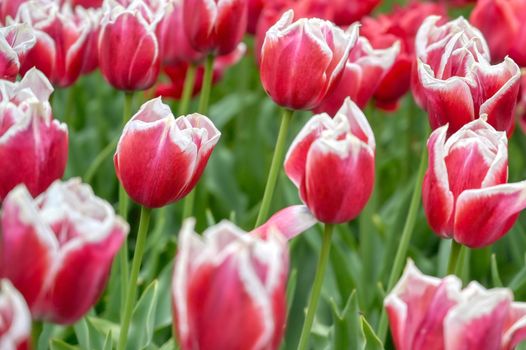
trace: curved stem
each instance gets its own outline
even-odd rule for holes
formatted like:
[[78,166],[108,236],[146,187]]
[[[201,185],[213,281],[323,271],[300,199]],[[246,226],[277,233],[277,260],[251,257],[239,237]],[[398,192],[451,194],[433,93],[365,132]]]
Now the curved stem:
[[186,74],[184,84],[183,90],[179,105],[178,111],[178,115],[183,115],[187,113],[189,104],[195,84],[195,80],[196,72],[197,68],[195,64],[189,64]]
[[447,272],[448,275],[455,274],[456,270],[457,270],[457,266],[460,266],[459,261],[460,263],[459,258],[462,246],[454,240],[452,240],[452,242],[449,259],[448,265]]
[[[388,282],[386,292],[391,291],[399,277],[406,261],[407,252],[412,235],[421,199],[422,184],[427,162],[427,153],[424,144],[422,152],[416,180],[412,195],[409,209],[398,248]],[[378,336],[383,343],[387,333],[387,317],[385,308],[382,308],[378,331]]]
[[133,310],[135,304],[137,291],[137,281],[145,248],[147,235],[151,212],[151,209],[142,206],[141,210],[140,221],[135,249],[132,264],[131,273],[127,288],[126,298],[123,319],[122,319],[118,345],[117,350],[124,350],[126,345],[127,338]]
[[[202,91],[201,89],[198,111],[199,113],[205,115],[208,113],[209,102],[212,83],[213,73],[214,55],[209,55],[206,60],[205,65],[205,69],[204,73]],[[183,220],[193,215],[193,210],[195,198],[195,194],[196,188],[194,188],[184,199],[183,213],[182,218]]]
[[331,239],[334,225],[330,224],[325,224],[323,236],[323,240],[321,250],[311,294],[309,300],[307,311],[297,350],[303,350],[307,348],[309,337],[316,312],[318,303],[322,288],[324,276],[329,258],[330,253]]
[[284,109],[278,136],[270,169],[262,201],[256,222],[255,227],[260,226],[267,218],[278,177],[283,161],[285,153],[285,146],[289,125],[293,115],[294,111],[286,109]]

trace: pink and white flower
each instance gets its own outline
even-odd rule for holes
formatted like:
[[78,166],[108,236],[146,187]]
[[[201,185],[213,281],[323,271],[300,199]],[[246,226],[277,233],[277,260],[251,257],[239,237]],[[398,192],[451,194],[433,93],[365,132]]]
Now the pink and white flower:
[[27,305],[23,297],[13,286],[7,279],[1,279],[0,284],[0,348],[4,350],[26,350],[30,349],[31,335],[31,315]]
[[27,52],[35,45],[36,41],[35,36],[32,30],[28,25],[22,24],[14,24],[6,27],[0,28],[0,79],[14,81],[18,74],[21,66],[25,59]]

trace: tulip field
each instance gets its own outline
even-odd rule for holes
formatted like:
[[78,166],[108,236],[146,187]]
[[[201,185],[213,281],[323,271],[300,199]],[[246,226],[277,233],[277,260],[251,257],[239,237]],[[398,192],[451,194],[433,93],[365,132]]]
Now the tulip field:
[[325,350],[526,350],[526,218],[522,213],[526,207],[526,0],[39,0],[0,0],[0,350]]

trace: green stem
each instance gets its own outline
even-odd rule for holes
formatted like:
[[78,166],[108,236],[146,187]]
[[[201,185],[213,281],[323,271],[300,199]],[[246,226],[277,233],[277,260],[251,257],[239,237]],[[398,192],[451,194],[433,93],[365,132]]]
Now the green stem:
[[127,338],[133,310],[135,304],[137,291],[137,283],[143,256],[145,248],[147,235],[151,212],[151,209],[142,206],[141,210],[140,221],[135,249],[132,264],[131,273],[127,288],[126,299],[123,318],[121,324],[119,339],[117,350],[124,350],[126,345]]
[[186,73],[183,90],[178,110],[178,115],[183,115],[187,113],[189,104],[195,84],[196,68],[197,68],[195,64],[190,64]]
[[33,321],[31,330],[32,344],[34,349],[38,349],[39,338],[42,332],[43,328],[43,323],[40,321]]
[[87,183],[91,183],[91,182],[102,164],[114,151],[118,142],[119,138],[115,138],[108,144],[101,151],[96,157],[90,165],[84,176],[84,181]]
[[[199,113],[205,115],[208,113],[209,102],[212,83],[213,73],[214,55],[209,55],[206,60],[205,64],[205,68],[203,80],[203,85],[201,90],[199,103],[198,110]],[[193,215],[193,210],[195,198],[195,194],[196,188],[194,188],[184,199],[183,213],[182,218],[183,220]]]
[[450,275],[455,274],[456,270],[457,270],[457,266],[460,266],[459,261],[460,263],[459,258],[462,246],[462,245],[458,243],[454,240],[452,240],[448,266],[447,270],[447,274]]
[[[404,266],[409,245],[412,235],[421,198],[422,183],[426,167],[427,154],[424,143],[417,175],[408,213],[393,265],[389,278],[386,291],[387,292],[391,291],[399,277],[402,271]],[[387,317],[385,308],[382,308],[378,331],[378,336],[383,343],[387,333]]]
[[331,239],[334,225],[330,224],[325,224],[323,236],[323,240],[321,250],[314,281],[308,305],[307,312],[301,334],[297,350],[303,350],[307,348],[308,342],[318,303],[322,288],[324,276],[330,253]]
[[69,126],[70,130],[74,130],[75,129],[75,125],[73,125],[74,119],[72,119],[73,117],[73,112],[75,105],[75,95],[76,91],[75,86],[72,86],[72,87],[68,89],[66,102],[64,110],[64,122]]
[[284,109],[281,123],[270,169],[261,205],[256,222],[255,227],[260,226],[267,218],[278,177],[280,169],[281,169],[285,152],[285,146],[289,125],[293,115],[294,111],[286,109]]

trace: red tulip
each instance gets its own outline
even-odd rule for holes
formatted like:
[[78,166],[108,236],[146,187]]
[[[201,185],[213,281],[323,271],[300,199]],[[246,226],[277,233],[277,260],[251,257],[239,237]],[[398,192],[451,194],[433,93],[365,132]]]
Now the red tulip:
[[171,0],[168,4],[167,10],[165,15],[157,27],[156,33],[160,44],[161,54],[163,64],[172,65],[180,63],[198,63],[206,57],[206,53],[200,52],[193,49],[187,36],[184,31],[183,22],[183,0]]
[[359,37],[358,41],[351,51],[342,76],[340,81],[331,92],[329,92],[320,105],[313,110],[317,113],[325,112],[334,116],[348,95],[362,110],[365,107],[374,94],[382,79],[390,70],[397,58],[400,48],[399,42],[397,42],[387,49],[382,49],[376,50],[372,48],[368,40],[363,37]]
[[233,51],[241,41],[246,30],[247,26],[247,0],[183,0],[183,15],[184,30],[192,47],[196,50],[203,53],[212,53],[218,55],[222,55],[227,54]]
[[247,10],[248,8],[247,17],[247,32],[251,34],[256,34],[258,22],[261,14],[266,4],[265,0],[247,0]]
[[386,110],[394,110],[398,107],[399,99],[406,94],[410,87],[411,75],[411,68],[415,61],[414,40],[418,29],[427,16],[435,14],[447,17],[447,12],[443,5],[421,2],[414,2],[405,7],[397,7],[390,13],[381,15],[376,18],[365,17],[362,21],[361,34],[366,37],[374,48],[386,48],[391,46],[398,40],[401,45],[401,49],[397,59],[390,70],[382,80],[374,95],[374,98],[377,106]]
[[1,1],[0,2],[0,23],[5,23],[7,18],[9,17],[13,19],[16,17],[20,5],[28,1],[29,0],[3,0]]
[[381,0],[331,0],[329,5],[333,11],[332,19],[335,24],[342,26],[349,25],[355,22],[361,20],[365,16],[371,13],[375,7],[380,4]]
[[495,61],[500,61],[509,55],[514,60],[521,66],[526,66],[526,29],[524,25],[526,18],[526,1],[522,0],[479,0],[471,13],[470,20],[473,25],[479,28],[487,40],[491,51],[491,56]]
[[36,43],[35,35],[30,27],[24,24],[16,24],[1,28],[0,29],[0,79],[14,81],[19,73],[20,67],[24,60],[27,53]]
[[61,0],[62,3],[67,3],[71,5],[73,7],[81,7],[86,9],[90,9],[91,8],[96,9],[101,8],[103,4],[103,0]]
[[486,289],[476,282],[472,282],[461,291],[462,283],[456,276],[448,276],[442,279],[424,275],[416,268],[413,262],[409,261],[402,277],[391,293],[386,297],[385,302],[396,350],[513,350],[526,336],[526,303],[513,302],[513,295],[510,290],[502,288]]
[[31,341],[31,316],[27,305],[23,297],[12,285],[8,280],[2,279],[0,283],[0,349],[7,350],[29,350]]
[[80,77],[86,46],[86,42],[89,30],[89,24],[87,20],[76,21],[70,7],[67,6],[60,8],[58,3],[42,1],[29,1],[21,5],[17,17],[17,21],[29,24],[35,30],[36,44],[28,53],[24,63],[21,68],[22,75],[34,66],[42,71],[55,86],[64,87],[72,85]]
[[266,91],[277,104],[290,109],[312,109],[319,105],[323,99],[337,83],[342,74],[351,49],[357,40],[358,28],[355,24],[346,32],[335,26],[330,22],[317,19],[301,19],[293,23],[294,11],[287,11],[277,23],[267,31],[265,41],[262,48],[260,69],[262,84]]
[[162,11],[153,11],[141,0],[133,0],[125,7],[115,2],[112,8],[107,11],[102,21],[99,38],[99,64],[101,71],[108,83],[117,89],[131,91],[148,89],[154,84],[159,74],[160,62],[159,45],[155,33],[155,28],[162,15]]
[[430,28],[430,36],[439,35],[445,35],[443,41],[439,41],[433,45],[426,63],[418,60],[418,76],[420,87],[420,100],[426,108],[429,116],[430,125],[434,129],[449,122],[449,134],[458,130],[461,126],[483,114],[488,114],[488,122],[498,130],[511,133],[514,125],[514,114],[520,83],[520,69],[511,59],[507,58],[501,63],[496,65],[490,65],[485,57],[486,53],[480,51],[479,47],[484,48],[482,37],[466,35],[467,31],[460,26],[455,34],[441,28],[452,25],[456,26],[459,21],[466,26],[470,25],[462,19],[457,20],[438,28],[433,28],[436,18],[428,18],[422,28]]
[[523,69],[521,72],[521,77],[520,82],[521,86],[519,95],[519,99],[517,103],[516,114],[517,120],[519,125],[524,133],[526,133],[526,71]]
[[[179,99],[181,98],[187,71],[189,66],[188,63],[181,62],[174,65],[167,65],[162,68],[170,80],[170,83],[161,83],[156,86],[155,92],[155,96],[160,96],[168,98]],[[212,83],[215,84],[221,80],[226,70],[240,61],[246,52],[246,45],[241,42],[236,50],[227,55],[219,56],[214,60]],[[204,74],[204,68],[201,64],[197,69],[194,86],[192,94],[194,96],[201,92]]]
[[82,74],[88,74],[95,70],[98,66],[98,42],[100,31],[100,22],[103,14],[102,9],[98,9],[90,8],[86,9],[82,7],[76,7],[75,20],[79,23],[86,20],[89,24],[89,29],[86,41],[81,71]]
[[116,173],[122,185],[131,198],[140,204],[150,208],[161,207],[178,200],[185,196],[195,187],[220,136],[219,132],[208,118],[199,114],[193,114],[175,119],[168,106],[162,103],[160,98],[156,98],[145,103],[137,113],[126,125],[118,144],[114,159]]
[[327,114],[316,115],[309,120],[292,143],[285,160],[285,173],[299,189],[301,199],[319,221],[327,223],[342,223],[352,220],[359,214],[366,204],[372,192],[374,183],[374,174],[375,143],[374,136],[367,120],[360,109],[348,98],[333,119]]
[[286,315],[286,290],[288,267],[288,251],[285,239],[276,230],[265,239],[247,234],[232,224],[225,221],[208,229],[201,236],[194,232],[194,219],[189,219],[184,223],[179,236],[179,250],[175,262],[172,293],[174,328],[182,350],[199,349],[203,350],[258,349],[278,349],[284,332]]
[[1,219],[0,270],[3,277],[10,279],[15,287],[24,295],[34,319],[63,324],[72,324],[82,317],[95,303],[102,293],[110,272],[112,260],[123,242],[128,231],[128,226],[123,220],[116,216],[111,205],[94,195],[89,185],[83,184],[77,178],[66,182],[55,181],[47,190],[34,200],[22,184],[10,192],[3,204]]
[[423,186],[423,203],[428,222],[435,233],[444,238],[452,238],[459,243],[476,248],[490,245],[508,232],[516,220],[520,211],[526,207],[526,182],[507,184],[508,171],[507,140],[505,133],[497,131],[483,119],[477,119],[464,126],[446,140],[448,126],[440,127],[432,133],[428,142],[429,158],[429,167],[425,176]]
[[22,183],[26,185],[32,195],[36,196],[45,190],[55,180],[62,177],[65,170],[68,152],[68,135],[67,126],[53,119],[50,105],[48,101],[49,96],[53,90],[49,82],[41,72],[31,69],[20,82],[16,83],[5,81],[0,81],[0,170],[0,201],[6,196],[9,191],[17,185]]

